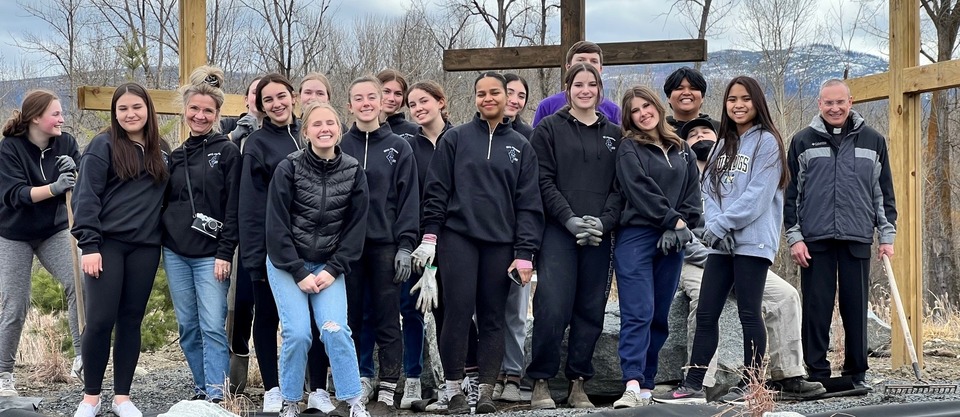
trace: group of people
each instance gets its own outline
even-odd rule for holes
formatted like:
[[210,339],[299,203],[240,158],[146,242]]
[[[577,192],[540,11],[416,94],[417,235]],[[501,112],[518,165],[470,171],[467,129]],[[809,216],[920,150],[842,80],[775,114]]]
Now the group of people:
[[[569,328],[565,378],[570,381],[567,405],[593,408],[583,385],[594,376],[593,352],[601,332],[610,279],[616,272],[621,310],[619,353],[625,391],[614,407],[705,402],[704,386],[712,385],[721,311],[728,295],[735,294],[744,336],[744,379],[759,378],[767,357],[771,382],[786,398],[806,399],[825,393],[820,381],[832,375],[826,358],[830,315],[839,276],[840,308],[846,333],[844,373],[866,388],[865,317],[871,244],[878,233],[880,255],[892,256],[896,214],[885,139],[852,110],[849,90],[839,79],[824,83],[818,99],[820,114],[786,146],[770,116],[761,86],[751,77],[736,77],[727,84],[719,122],[700,112],[707,84],[700,72],[684,66],[666,78],[666,104],[651,87],[630,87],[616,104],[604,97],[601,49],[593,42],[577,42],[566,54],[565,90],[540,102],[532,127],[521,120],[529,88],[518,75],[484,72],[474,80],[476,116],[459,126],[450,122],[443,87],[430,79],[409,85],[401,73],[390,69],[352,81],[341,99],[355,122],[347,129],[326,76],[312,72],[297,87],[276,72],[252,80],[246,96],[248,112],[237,119],[222,119],[224,72],[208,65],[197,69],[180,91],[188,137],[173,151],[160,136],[154,103],[143,87],[133,82],[117,87],[111,102],[110,126],[91,140],[80,156],[76,140],[64,131],[60,101],[50,91],[32,91],[4,127],[0,151],[0,244],[7,254],[0,266],[0,394],[15,395],[13,364],[30,293],[30,271],[34,254],[63,285],[70,303],[70,324],[85,394],[74,417],[93,417],[100,411],[103,376],[113,344],[113,412],[120,417],[141,417],[130,396],[145,306],[162,257],[175,309],[182,349],[193,376],[193,400],[223,401],[225,390],[244,390],[252,336],[264,387],[263,411],[298,416],[307,386],[307,407],[335,416],[391,415],[420,401],[425,314],[435,315],[443,377],[439,398],[424,409],[459,414],[496,412],[496,401],[520,401],[521,377],[533,379],[532,409],[556,408],[547,381],[560,373],[561,339]],[[668,335],[667,315],[678,287],[691,297],[689,369],[679,388],[653,397],[659,352]],[[801,275],[801,294],[770,271],[783,226]],[[82,336],[78,330],[71,260],[76,254],[67,232],[78,239],[86,315]],[[524,329],[534,269],[538,278],[529,364],[524,371]],[[748,395],[740,386],[722,398],[735,403]],[[73,219],[69,226],[65,195],[72,192]],[[394,404],[403,373],[403,396]]]

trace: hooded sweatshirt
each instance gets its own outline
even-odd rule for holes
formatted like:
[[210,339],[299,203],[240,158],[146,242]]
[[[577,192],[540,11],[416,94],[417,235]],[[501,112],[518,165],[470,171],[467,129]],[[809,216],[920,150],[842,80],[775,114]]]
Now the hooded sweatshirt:
[[267,117],[260,129],[255,131],[244,141],[243,162],[240,180],[238,219],[240,229],[239,244],[241,263],[250,274],[252,280],[265,280],[266,276],[261,276],[266,260],[266,243],[265,222],[268,187],[278,164],[291,153],[299,150],[302,146],[299,134],[300,122],[296,119],[288,126],[277,126]]
[[532,136],[534,131],[533,127],[527,124],[518,118],[514,118],[510,124],[513,129],[522,135],[529,140]]
[[441,232],[444,227],[482,242],[513,244],[516,259],[533,260],[534,253],[539,250],[544,225],[543,208],[538,185],[539,172],[536,154],[529,142],[523,136],[512,129],[505,119],[491,131],[487,122],[478,113],[472,121],[450,129],[439,142],[427,176],[424,197],[423,226],[426,234],[434,234],[443,239]]
[[415,136],[419,129],[419,125],[418,125],[405,119],[405,114],[401,112],[397,112],[387,117],[385,121],[390,127],[391,131],[405,140],[409,140]]
[[590,125],[586,125],[574,117],[567,107],[554,114],[544,118],[534,131],[530,141],[536,153],[539,164],[539,185],[547,219],[562,226],[571,217],[589,215],[600,219],[606,235],[613,230],[617,223],[622,206],[620,195],[614,188],[617,150],[621,136],[621,129],[612,123],[601,113],[597,112],[598,120]]
[[[779,187],[782,166],[779,146],[775,137],[759,125],[754,125],[740,136],[737,153],[733,161],[721,161],[716,165],[722,167],[732,164],[730,169],[708,171],[703,183],[705,214],[705,228],[721,239],[728,233],[733,233],[736,244],[733,254],[766,258],[772,262],[778,250],[783,213],[784,192]],[[713,190],[712,178],[721,174],[720,199]],[[716,149],[723,149],[725,139],[720,139]],[[720,253],[714,249],[710,253]]]
[[621,227],[651,227],[663,230],[675,229],[678,220],[682,218],[691,230],[700,222],[702,208],[699,181],[699,172],[695,155],[686,143],[682,142],[680,148],[672,144],[665,150],[647,138],[631,138],[622,139],[617,157],[617,177],[624,203],[624,208],[619,221]]
[[[161,244],[160,218],[167,181],[156,182],[143,168],[135,178],[123,181],[115,172],[112,160],[113,146],[110,141],[109,133],[101,133],[92,139],[83,153],[79,166],[80,175],[74,190],[72,204],[75,218],[72,231],[83,254],[99,253],[99,247],[103,239],[107,238],[134,245],[157,246]],[[135,144],[142,168],[143,164],[144,149],[139,144]],[[169,153],[163,151],[164,162],[169,162]]]
[[[566,97],[566,93],[563,91],[544,99],[539,104],[534,117],[532,125],[535,129],[543,119],[559,110],[567,105]],[[621,109],[617,104],[604,97],[598,106],[598,110],[605,115],[610,122],[618,126],[621,118]]]
[[68,227],[68,222],[64,195],[49,198],[39,202],[33,202],[30,193],[32,188],[43,186],[56,182],[60,175],[57,165],[57,157],[62,155],[71,157],[75,162],[80,163],[80,156],[76,140],[69,133],[62,133],[61,136],[51,138],[47,146],[42,149],[30,142],[26,136],[6,137],[0,143],[0,209],[0,236],[8,240],[26,241],[38,239],[46,239]]
[[383,122],[377,130],[370,132],[363,132],[355,124],[344,136],[340,145],[344,153],[358,160],[365,172],[370,198],[366,232],[367,240],[380,244],[398,244],[399,248],[407,249],[412,251],[418,242],[420,197],[419,183],[417,177],[417,161],[408,142],[392,132],[388,124]]
[[[163,232],[163,245],[179,255],[196,258],[213,256],[218,259],[233,262],[233,255],[239,239],[237,217],[240,176],[242,161],[239,149],[223,134],[213,132],[199,136],[192,136],[170,155],[170,179],[167,190],[167,202],[162,216]],[[217,240],[190,228],[194,219],[190,193],[187,188],[186,174],[188,167],[194,206],[198,212],[223,223]]]

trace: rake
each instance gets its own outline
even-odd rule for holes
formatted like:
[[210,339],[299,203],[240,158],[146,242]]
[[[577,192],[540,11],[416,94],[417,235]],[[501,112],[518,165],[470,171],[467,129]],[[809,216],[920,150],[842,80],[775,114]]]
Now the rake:
[[884,393],[891,394],[951,394],[957,392],[957,385],[951,384],[930,384],[923,380],[921,376],[921,372],[918,361],[918,357],[908,325],[898,287],[889,258],[885,254],[882,256],[883,268],[889,281],[890,289],[895,305],[901,327],[912,363],[912,367],[918,383],[914,384],[896,384],[884,385]]

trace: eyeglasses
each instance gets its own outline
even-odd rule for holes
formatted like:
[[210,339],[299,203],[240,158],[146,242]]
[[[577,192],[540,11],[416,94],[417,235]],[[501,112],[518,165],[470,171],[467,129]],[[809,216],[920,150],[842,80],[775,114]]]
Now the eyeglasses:
[[822,101],[822,104],[827,107],[841,106],[845,106],[848,102],[848,100],[846,99],[843,99],[839,100],[834,100]]

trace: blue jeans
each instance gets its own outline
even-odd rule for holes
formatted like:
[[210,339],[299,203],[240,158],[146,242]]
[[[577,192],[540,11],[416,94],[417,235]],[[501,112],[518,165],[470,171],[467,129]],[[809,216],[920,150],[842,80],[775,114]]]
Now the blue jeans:
[[642,388],[653,389],[657,369],[659,352],[668,336],[668,317],[671,304],[677,290],[684,257],[683,250],[665,255],[655,247],[663,232],[659,228],[639,227],[627,227],[619,231],[614,252],[614,262],[620,300],[621,326],[618,350],[624,382],[636,379]]
[[419,291],[411,295],[410,290],[420,279],[420,274],[414,274],[405,283],[401,284],[400,303],[401,319],[403,338],[403,366],[406,378],[420,378],[422,371],[422,359],[424,340],[424,316],[416,307],[416,303],[419,296]]
[[214,272],[215,257],[192,258],[179,255],[164,246],[163,251],[164,266],[177,320],[181,347],[193,375],[196,390],[205,392],[209,399],[223,399],[222,389],[229,370],[229,349],[225,328],[225,323],[227,312],[227,295],[230,284],[229,280],[217,281]]
[[[337,399],[344,400],[360,396],[361,389],[356,350],[347,321],[347,301],[344,275],[338,276],[331,285],[317,294],[308,294],[301,291],[292,275],[285,271],[276,268],[268,258],[267,267],[268,280],[277,303],[281,326],[282,345],[279,356],[280,388],[284,400],[296,402],[302,399],[308,352],[312,342],[311,320],[310,309],[320,327],[320,337],[329,358]],[[306,262],[305,268],[318,275],[325,265],[321,263]]]

